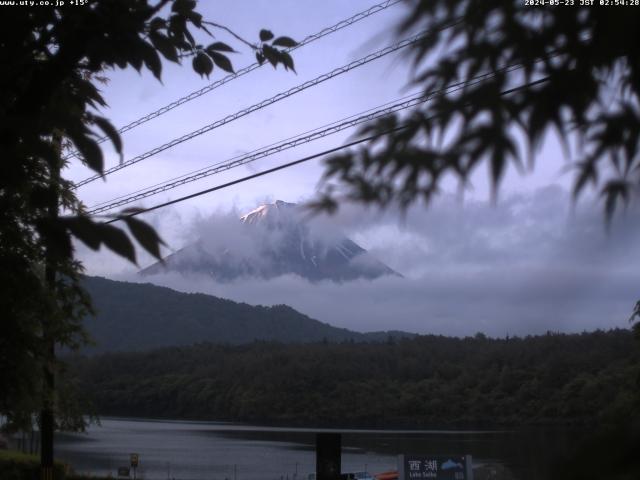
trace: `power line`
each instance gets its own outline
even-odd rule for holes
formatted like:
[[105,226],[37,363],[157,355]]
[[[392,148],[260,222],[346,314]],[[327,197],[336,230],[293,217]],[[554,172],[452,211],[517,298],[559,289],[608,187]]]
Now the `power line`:
[[[308,161],[358,145],[407,128],[407,125],[402,125],[395,128],[353,141],[341,146],[332,148],[276,167],[229,182],[169,201],[150,207],[142,209],[138,209],[125,215],[114,218],[104,223],[113,223],[122,219],[132,217],[191,199],[219,190],[278,171],[295,166]],[[504,96],[529,87],[548,81],[551,77],[545,77],[540,79],[500,92],[500,96]]]
[[[220,185],[169,201],[147,208],[137,210],[123,217],[132,217],[190,199],[244,182],[256,178],[306,162],[316,158],[342,150],[374,139],[386,134],[392,133],[406,127],[402,126],[389,131],[357,140],[341,146],[326,150],[264,171],[254,174]],[[119,216],[104,223],[112,223],[121,219]]]
[[320,130],[309,135],[304,135],[291,141],[283,142],[271,147],[259,150],[254,153],[242,156],[236,160],[220,164],[196,173],[160,185],[139,193],[124,197],[124,198],[93,207],[88,213],[91,215],[101,213],[160,193],[242,165],[318,139],[339,132],[343,130],[381,117],[385,115],[412,107],[428,100],[421,94],[420,96],[382,110]]
[[[491,77],[495,76],[497,72],[490,72],[449,86],[443,89],[425,94],[414,94],[383,105],[315,129],[233,158],[226,161],[219,162],[204,168],[149,187],[93,206],[88,213],[94,215],[152,196],[207,177],[254,161],[339,132],[346,129],[419,105],[435,97],[453,93],[462,89],[482,82]],[[522,68],[519,64],[501,70],[506,71]]]
[[77,188],[109,174],[127,167],[146,159],[163,151],[184,142],[245,116],[321,83],[377,59],[394,52],[415,42],[425,34],[421,33],[359,59],[292,88],[214,122],[188,134],[184,135],[104,171],[102,175],[96,174],[79,182],[74,186]]
[[[245,75],[261,67],[260,63],[256,62],[222,78],[204,87],[178,99],[169,104],[158,109],[120,128],[117,133],[122,134],[166,113],[205,94],[210,92],[227,83],[235,79]],[[295,46],[286,50],[289,52],[298,49],[328,35],[350,26],[364,19],[396,4],[403,0],[388,0],[371,7],[318,32],[307,36]],[[64,159],[66,160],[79,156],[79,151],[73,151]],[[102,143],[108,139],[106,135],[97,140],[98,144]]]
[[[298,93],[340,75],[413,44],[420,40],[428,32],[422,32],[409,38],[396,43],[315,78],[260,102],[214,122],[188,134],[184,135],[104,171],[102,174],[97,174],[87,178],[75,184],[73,188],[78,188],[89,183],[102,178],[107,175],[128,167],[168,149],[247,115]],[[458,21],[439,28],[443,29],[448,28],[460,22]]]
[[[365,121],[377,118],[382,108],[386,110],[393,107],[394,103],[409,101],[424,97],[423,93],[419,93],[406,96],[384,104],[330,123],[301,133],[256,149],[178,176],[96,204],[89,208],[89,214],[97,213],[138,200],[204,177],[251,162],[259,158],[263,158],[285,150],[332,134]],[[103,208],[106,204],[110,207]],[[347,122],[351,125],[343,125]]]
[[[500,73],[507,73],[522,68],[522,64],[513,64],[474,77],[425,94],[411,94],[364,111],[307,131],[251,151],[172,178],[96,204],[89,208],[89,213],[97,213],[97,209],[109,204],[117,202],[123,199],[131,198],[135,201],[186,183],[184,180],[196,180],[216,173],[215,168],[221,165],[226,170],[255,160],[254,155],[262,157],[285,150],[282,144],[286,144],[290,147],[297,146],[305,136],[310,137],[309,141],[335,133],[330,131],[323,135],[322,130],[333,130],[340,124],[356,119],[357,120],[370,114],[376,118],[394,111],[384,112],[389,106],[395,111],[403,109],[397,102],[413,101],[420,97],[428,97],[432,98],[445,94],[453,93],[459,90],[476,84]],[[123,202],[111,206],[114,208],[130,202]],[[264,152],[273,148],[278,149],[266,154]],[[175,181],[179,185],[172,185]],[[290,144],[295,142],[295,146]]]

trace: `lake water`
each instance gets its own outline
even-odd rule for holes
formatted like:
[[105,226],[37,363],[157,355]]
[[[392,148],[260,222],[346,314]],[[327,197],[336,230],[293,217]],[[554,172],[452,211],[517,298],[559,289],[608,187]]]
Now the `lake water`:
[[498,474],[498,478],[535,479],[547,478],[558,455],[566,453],[577,439],[577,434],[546,429],[524,431],[360,430],[327,430],[265,427],[211,422],[159,421],[104,418],[100,426],[92,425],[85,434],[59,434],[56,438],[56,457],[71,464],[77,472],[116,476],[118,467],[129,465],[129,453],[138,453],[141,459],[136,477],[151,480],[175,479],[180,480],[251,480],[255,479],[282,480],[306,480],[308,474],[315,470],[315,432],[342,432],[342,471],[366,470],[375,474],[397,468],[397,455],[401,453],[442,454],[472,454],[475,467],[488,464],[504,467],[511,475]]

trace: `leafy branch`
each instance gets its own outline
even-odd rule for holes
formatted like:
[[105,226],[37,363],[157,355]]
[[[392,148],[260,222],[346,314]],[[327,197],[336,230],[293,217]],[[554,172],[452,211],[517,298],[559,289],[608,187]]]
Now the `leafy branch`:
[[[401,34],[417,29],[429,31],[408,55],[414,70],[411,85],[421,87],[426,93],[472,79],[480,73],[493,73],[481,84],[470,84],[455,95],[441,96],[414,110],[404,122],[407,128],[371,143],[367,148],[327,160],[322,192],[317,204],[328,208],[335,207],[340,199],[386,206],[394,202],[404,208],[416,202],[430,203],[439,192],[443,178],[455,178],[463,189],[481,165],[486,165],[495,196],[509,167],[523,173],[534,167],[541,145],[550,132],[556,132],[565,150],[564,159],[575,173],[574,196],[576,200],[588,185],[598,188],[603,201],[605,219],[609,222],[620,205],[626,205],[640,186],[640,42],[627,41],[640,27],[640,12],[522,8],[520,1],[487,0],[480,3],[467,0],[436,0],[414,2],[411,12],[397,30]],[[400,117],[394,116],[363,128],[358,134],[364,136],[384,132],[400,123]],[[530,84],[541,78],[548,81],[504,95],[516,86]],[[581,146],[574,153],[569,147],[572,142]],[[522,137],[527,141],[524,149],[520,145]],[[520,68],[505,71],[509,65]]]

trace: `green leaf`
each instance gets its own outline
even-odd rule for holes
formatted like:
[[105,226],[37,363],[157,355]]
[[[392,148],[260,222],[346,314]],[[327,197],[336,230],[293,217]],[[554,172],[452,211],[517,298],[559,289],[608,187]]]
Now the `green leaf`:
[[132,263],[137,264],[134,246],[128,236],[121,229],[105,224],[100,224],[99,233],[101,241],[110,249],[115,253],[130,260]]
[[153,45],[157,50],[161,52],[164,57],[171,61],[178,63],[179,61],[176,48],[169,38],[164,35],[157,32],[152,31],[149,37]]
[[77,77],[74,81],[74,85],[77,89],[79,94],[87,97],[101,106],[105,107],[108,105],[100,94],[97,88],[90,82],[86,80]]
[[180,15],[171,15],[169,23],[169,30],[172,35],[174,42],[183,50],[191,50],[195,45],[195,41],[187,26],[185,17]]
[[298,44],[296,41],[291,38],[286,36],[282,36],[275,39],[272,43],[273,46],[279,46],[287,48],[291,48],[297,46]]
[[222,42],[214,42],[207,47],[207,51],[213,50],[214,51],[232,52],[236,53],[234,49],[228,45]]
[[125,56],[119,55],[114,59],[114,60],[116,64],[120,69],[124,69],[127,68],[127,59],[123,57]]
[[577,163],[578,174],[574,183],[573,192],[572,192],[574,200],[576,200],[586,185],[589,180],[595,185],[598,180],[598,172],[595,166],[595,162],[589,160],[585,160],[585,161]]
[[296,72],[295,69],[293,60],[290,54],[286,52],[280,52],[282,62],[285,67],[285,69],[289,69],[295,72]]
[[196,43],[192,35],[187,27],[185,25],[184,33],[183,31],[185,37],[189,43],[192,47],[195,47]]
[[614,180],[609,180],[604,186],[601,191],[601,195],[605,198],[605,220],[608,226],[610,225],[617,206],[618,197],[623,201],[625,206],[628,206],[631,186],[627,181],[620,179],[616,179]]
[[100,232],[100,224],[95,223],[85,216],[77,216],[75,217],[63,217],[59,219],[63,226],[70,231],[72,235],[76,237],[86,245],[93,250],[98,250],[102,242]]
[[93,116],[93,121],[104,133],[111,141],[114,147],[119,154],[122,155],[122,143],[121,138],[118,132],[115,128],[106,118],[98,116]]
[[197,27],[202,29],[202,15],[196,12],[192,11],[189,12],[184,15]]
[[121,220],[125,221],[129,229],[134,237],[143,248],[157,259],[161,260],[160,245],[166,245],[162,239],[160,238],[155,229],[145,222],[144,222],[133,217],[123,216]]
[[273,37],[274,39],[274,34],[270,31],[265,29],[261,29],[259,35],[261,41],[264,42],[271,40]]
[[235,73],[231,61],[227,57],[219,53],[215,52],[208,52],[210,56],[218,67],[227,72],[231,73]]
[[257,62],[261,65],[264,63],[265,59],[264,55],[259,52],[256,52],[256,58]]
[[128,55],[122,53],[122,58],[126,66],[126,60],[136,71],[140,72],[142,68],[144,61],[144,47],[141,45],[145,43],[142,41],[132,44],[129,50]]
[[192,11],[193,11],[197,4],[195,0],[175,0],[172,6],[171,11],[182,14],[187,14]]
[[73,142],[76,148],[81,155],[83,160],[87,165],[90,168],[98,173],[102,174],[104,167],[103,153],[97,143],[85,134],[78,132],[69,132],[69,136]]
[[44,245],[56,256],[61,258],[70,259],[73,255],[73,249],[69,235],[60,219],[43,218],[35,221],[35,226],[42,239]]
[[146,42],[143,42],[144,46],[144,52],[143,56],[144,62],[146,66],[153,74],[159,81],[161,77],[162,64],[159,56],[156,49],[150,44]]
[[151,20],[149,26],[152,33],[157,33],[157,30],[161,29],[166,28],[166,20],[162,18],[158,17],[156,17]]
[[193,68],[195,72],[202,76],[206,75],[208,77],[213,69],[213,63],[210,57],[202,51],[199,51],[194,58],[192,62]]
[[186,20],[183,16],[177,15],[172,15],[169,20],[169,32],[174,38],[176,40],[182,39],[184,35],[184,30],[186,30]]
[[123,230],[100,222],[94,222],[89,217],[83,216],[77,216],[75,217],[64,217],[60,218],[60,223],[71,232],[71,234],[77,238],[90,248],[94,250],[98,250],[102,244],[113,251],[117,254],[128,259],[133,263],[136,263],[135,251],[132,243]]
[[276,67],[279,61],[281,61],[280,52],[276,49],[265,44],[262,50],[264,57],[271,63],[273,67]]
[[127,215],[136,213],[135,214],[143,212],[145,210],[144,208],[136,207],[130,207],[125,209],[124,209],[121,211],[122,213]]

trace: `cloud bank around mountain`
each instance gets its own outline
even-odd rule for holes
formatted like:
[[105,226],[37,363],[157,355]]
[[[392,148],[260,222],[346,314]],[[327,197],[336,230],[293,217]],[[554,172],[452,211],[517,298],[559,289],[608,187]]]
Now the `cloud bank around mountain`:
[[[423,333],[470,335],[480,331],[493,336],[522,335],[548,331],[577,331],[626,326],[632,306],[640,296],[639,250],[640,230],[637,207],[632,207],[617,218],[610,232],[605,229],[600,205],[585,199],[574,210],[568,194],[558,186],[549,186],[530,194],[516,195],[501,199],[495,206],[474,200],[461,202],[453,196],[445,196],[429,208],[414,207],[403,215],[396,211],[379,212],[352,206],[343,207],[331,220],[354,240],[387,265],[403,274],[405,278],[385,277],[374,280],[360,280],[339,284],[330,282],[310,283],[294,276],[283,276],[269,281],[247,278],[223,285],[204,276],[190,277],[166,274],[135,280],[148,281],[184,291],[198,291],[253,304],[287,304],[312,317],[335,325],[361,331],[397,329]],[[220,241],[248,251],[257,246],[256,239],[247,239],[238,223],[239,212],[233,211],[196,219],[180,229],[184,244],[194,238],[205,238],[215,246]],[[132,275],[119,275],[131,281]]]

